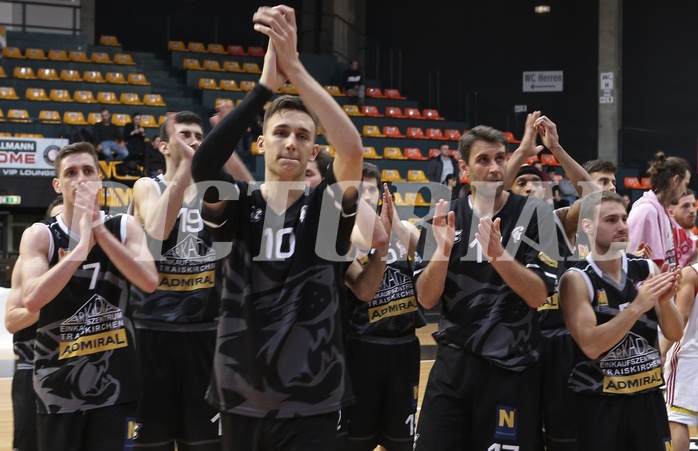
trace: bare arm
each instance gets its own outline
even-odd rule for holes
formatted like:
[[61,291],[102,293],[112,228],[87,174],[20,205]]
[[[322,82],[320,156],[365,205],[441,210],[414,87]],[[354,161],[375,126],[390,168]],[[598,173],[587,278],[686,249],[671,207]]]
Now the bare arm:
[[510,189],[513,184],[520,167],[524,164],[527,159],[538,155],[539,152],[543,150],[543,146],[536,145],[536,140],[537,134],[534,125],[535,121],[540,117],[540,111],[534,111],[533,113],[529,113],[525,122],[524,135],[518,148],[514,151],[512,156],[509,160],[503,182],[503,186],[505,190]]
[[[684,329],[689,320],[691,309],[692,309],[696,294],[696,288],[698,285],[698,274],[694,268],[690,266],[682,268],[681,273],[681,278],[680,287],[676,295],[676,307],[681,315]],[[662,356],[665,356],[671,346],[676,341],[674,340],[665,339],[660,343]]]
[[440,199],[435,208],[435,214],[432,229],[436,243],[436,249],[433,256],[425,268],[420,273],[415,286],[419,303],[425,308],[429,309],[437,305],[444,289],[448,268],[449,260],[453,246],[455,237],[455,213],[448,210],[448,202]]
[[666,340],[673,341],[678,341],[682,338],[685,323],[681,312],[674,303],[673,298],[677,293],[681,285],[682,270],[678,269],[668,273],[669,264],[665,263],[661,270],[655,266],[654,271],[655,275],[662,274],[671,274],[675,277],[673,284],[668,290],[661,294],[655,307],[655,311],[657,315],[659,326]]
[[22,304],[21,279],[19,270],[20,258],[15,264],[11,279],[11,289],[6,301],[5,326],[8,331],[13,334],[36,323],[39,318],[39,313],[31,312]]

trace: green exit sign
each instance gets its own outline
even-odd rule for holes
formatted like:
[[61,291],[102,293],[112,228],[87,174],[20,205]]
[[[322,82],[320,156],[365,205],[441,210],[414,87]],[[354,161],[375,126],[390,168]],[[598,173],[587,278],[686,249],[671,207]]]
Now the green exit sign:
[[21,196],[17,195],[0,195],[0,204],[9,205],[17,205],[21,204]]

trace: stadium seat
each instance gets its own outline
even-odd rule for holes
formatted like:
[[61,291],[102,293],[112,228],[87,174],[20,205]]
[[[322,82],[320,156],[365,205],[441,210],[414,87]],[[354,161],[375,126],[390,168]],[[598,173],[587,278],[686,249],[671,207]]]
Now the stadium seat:
[[541,164],[544,166],[561,166],[561,165],[553,154],[540,154],[539,156]]
[[222,44],[214,43],[210,43],[208,44],[207,45],[207,50],[209,53],[220,54],[226,54],[226,51]]
[[219,88],[223,90],[230,91],[240,91],[240,89],[236,81],[231,79],[221,79],[219,83]]
[[150,85],[150,83],[147,79],[145,74],[141,73],[129,73],[128,76],[127,81],[129,84],[136,85]]
[[263,155],[262,151],[259,148],[256,141],[252,141],[250,149],[252,155]]
[[258,64],[256,63],[251,62],[250,62],[243,63],[243,67],[242,65],[243,70],[247,73],[256,74],[261,74],[261,70]]
[[331,96],[336,97],[341,97],[345,96],[345,95],[338,86],[334,85],[325,85],[324,87],[325,89]]
[[39,139],[44,138],[44,135],[39,133],[20,133],[18,132],[13,135],[17,138],[28,138]]
[[423,117],[428,120],[445,120],[445,118],[441,117],[436,109],[424,109],[423,112]]
[[113,113],[111,117],[111,122],[115,125],[122,127],[131,122],[131,118],[129,114],[123,113]]
[[54,110],[41,110],[39,113],[39,122],[46,124],[60,124],[62,121],[59,112]]
[[99,41],[100,45],[107,46],[122,46],[116,37],[117,36],[109,35],[101,35],[99,39]]
[[265,51],[263,47],[257,46],[249,46],[247,50],[248,55],[252,56],[263,57],[264,57],[265,53]]
[[14,68],[13,73],[13,77],[19,79],[35,79],[37,78],[32,68],[30,67],[22,67],[18,66]]
[[228,45],[227,49],[227,53],[231,55],[246,56],[248,55],[244,48],[242,46],[238,45]]
[[376,151],[375,147],[369,146],[364,146],[363,149],[364,155],[364,159],[382,159],[382,158]]
[[[2,110],[0,108],[0,122],[6,122],[6,119]],[[8,136],[11,136],[11,132],[10,135]]]
[[200,63],[198,59],[192,58],[185,58],[182,63],[182,67],[186,70],[203,70]]
[[98,83],[105,83],[106,81],[102,75],[103,74],[99,71],[87,71],[87,70],[83,72],[83,77],[82,77],[85,82]]
[[78,71],[74,69],[62,69],[60,75],[61,80],[66,81],[81,82],[83,81],[79,71]]
[[365,93],[366,97],[379,98],[385,98],[385,96],[380,89],[381,88],[370,87],[365,88]]
[[384,126],[383,129],[383,134],[388,137],[393,138],[405,138],[406,136],[402,134],[398,127],[396,126]]
[[141,116],[141,120],[140,125],[145,128],[155,128],[159,127],[159,126],[153,115],[146,114],[142,114]]
[[27,88],[25,92],[25,99],[35,101],[48,101],[50,100],[44,88]]
[[54,61],[69,61],[70,59],[68,54],[66,50],[62,49],[50,49],[48,53],[48,59]]
[[235,61],[225,61],[223,64],[223,68],[225,71],[239,73],[243,73],[244,71],[240,65],[239,62]]
[[119,99],[122,104],[131,105],[143,105],[143,103],[140,98],[139,94],[135,93],[127,92],[125,92],[120,94],[120,98]]
[[242,80],[239,85],[242,91],[248,92],[253,90],[256,85],[255,81],[246,80]]
[[424,132],[421,127],[408,127],[406,133],[407,137],[411,139],[425,139],[427,138],[424,133]]
[[456,129],[446,129],[444,132],[444,136],[446,140],[458,141],[460,139],[461,135],[460,131]]
[[429,180],[426,176],[423,170],[415,169],[410,169],[407,173],[407,180],[411,182],[429,182]]
[[128,84],[128,82],[124,76],[123,72],[107,72],[107,82],[109,83],[113,83],[119,85],[123,85]]
[[202,66],[204,70],[212,71],[216,71],[220,72],[225,71],[220,65],[220,64],[218,60],[210,60],[206,59],[205,61],[204,59]]
[[624,180],[624,184],[625,188],[630,189],[642,189],[642,186],[640,181],[638,177],[625,177]]
[[3,58],[14,59],[25,59],[25,57],[22,53],[22,52],[18,47],[8,46],[2,48],[2,56]]
[[145,105],[154,106],[166,106],[165,102],[160,94],[145,94],[143,97],[143,101]]
[[434,158],[441,155],[441,152],[439,148],[430,148],[429,153],[429,159]]
[[113,62],[109,54],[105,52],[92,52],[91,56],[91,60],[93,63],[104,64],[113,64]]
[[385,147],[384,149],[383,156],[385,159],[400,160],[406,160],[407,158],[403,155],[402,150],[398,147]]
[[379,127],[375,125],[364,125],[362,129],[362,135],[366,137],[373,137],[384,138],[385,136],[382,132],[381,134]]
[[347,104],[342,106],[343,109],[348,116],[364,116],[359,109],[357,105],[351,105]]
[[280,92],[284,94],[294,95],[298,95],[298,92],[296,88],[290,83],[286,83],[280,88]]
[[120,103],[115,93],[116,92],[106,91],[102,91],[97,93],[97,99],[99,103],[106,104],[120,104]]
[[426,135],[427,139],[437,140],[441,140],[442,141],[446,139],[441,129],[437,128],[428,128],[426,131]]
[[80,103],[97,103],[97,102],[92,91],[82,90],[76,90],[73,94],[73,101]]
[[417,108],[405,108],[405,109],[404,113],[407,118],[416,119],[423,119],[423,117],[420,112],[421,111]]
[[379,112],[376,106],[370,105],[363,105],[362,108],[362,112],[365,116],[376,117],[384,117],[384,115]]
[[87,121],[89,125],[93,125],[102,121],[101,113],[97,112],[89,112],[87,116]]
[[212,78],[200,78],[198,84],[198,88],[201,89],[218,90],[219,88],[218,84],[216,80]]
[[45,60],[48,58],[47,57],[43,49],[37,48],[26,48],[25,51],[25,56],[27,59],[40,60]]
[[6,74],[4,69],[1,65],[0,68],[0,78],[7,78],[7,74]]
[[116,64],[123,65],[134,65],[136,64],[131,55],[129,54],[128,54],[119,53],[114,55],[114,60],[112,61]]
[[421,193],[415,192],[405,192],[404,195],[405,202],[409,205],[420,206],[429,206],[430,204],[425,201]]
[[641,189],[645,190],[649,190],[653,188],[652,187],[651,182],[649,177],[644,177],[640,179],[641,187]]
[[393,202],[395,206],[408,206],[408,205],[403,198],[400,192],[396,191],[392,193],[393,197]]
[[15,89],[12,87],[0,87],[0,100],[19,100],[19,96],[16,93]]
[[91,61],[90,60],[87,55],[88,54],[84,51],[72,50],[69,53],[69,59],[74,62],[83,62],[87,63]]
[[385,97],[393,99],[402,100],[406,99],[406,97],[402,96],[397,89],[392,88],[388,88],[384,90],[384,93]]
[[418,148],[413,147],[411,148],[405,148],[404,151],[404,155],[405,155],[407,159],[421,161],[428,160],[428,158],[423,156],[420,149]]
[[38,79],[49,81],[56,81],[61,79],[58,74],[54,68],[39,68],[36,75]]
[[31,123],[32,121],[30,115],[26,109],[8,109],[6,119],[10,122],[23,123]]
[[400,107],[386,107],[385,114],[387,117],[398,118],[403,118],[405,117]]
[[49,96],[52,101],[59,102],[73,102],[72,98],[68,90],[62,89],[50,89]]
[[170,40],[167,47],[169,51],[185,51],[187,50],[185,45],[183,41]]
[[381,173],[381,180],[384,182],[402,182],[406,181],[400,174],[397,169],[383,169]]
[[511,132],[503,132],[504,135],[509,143],[520,143],[521,141],[522,140],[517,140]]
[[207,49],[206,48],[203,43],[199,42],[189,42],[187,45],[187,51],[191,52],[204,53],[208,53]]

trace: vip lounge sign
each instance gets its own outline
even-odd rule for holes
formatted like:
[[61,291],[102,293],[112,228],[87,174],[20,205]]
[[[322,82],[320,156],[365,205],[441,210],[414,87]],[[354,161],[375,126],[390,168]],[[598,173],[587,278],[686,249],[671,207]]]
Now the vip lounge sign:
[[61,148],[68,144],[68,139],[62,139],[6,138],[0,138],[0,175],[5,176],[23,176],[46,177],[54,177],[54,163],[57,155]]

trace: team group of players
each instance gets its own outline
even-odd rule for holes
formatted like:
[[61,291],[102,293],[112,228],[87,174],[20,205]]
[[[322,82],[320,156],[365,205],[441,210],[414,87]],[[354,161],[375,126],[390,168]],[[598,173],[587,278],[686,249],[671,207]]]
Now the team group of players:
[[[635,247],[637,255],[624,253],[631,236],[626,209],[615,190],[615,167],[597,161],[581,167],[560,146],[555,124],[537,111],[528,116],[521,146],[508,161],[505,135],[487,126],[476,126],[459,141],[460,163],[472,182],[470,195],[452,202],[439,201],[420,232],[400,219],[376,168],[364,163],[361,139],[350,119],[299,62],[296,46],[297,32],[293,8],[261,7],[254,16],[254,29],[271,38],[259,83],[240,105],[213,118],[214,128],[204,140],[202,119],[187,111],[171,115],[161,133],[166,174],[137,181],[129,214],[105,216],[96,200],[101,183],[92,144],[74,143],[60,150],[53,187],[64,197],[63,211],[25,230],[8,300],[8,325],[25,357],[21,367],[32,381],[38,411],[36,431],[28,434],[44,450],[148,448],[158,450],[372,450],[379,444],[390,450],[671,450],[674,425],[694,424],[697,418],[689,367],[673,366],[667,389],[675,416],[669,417],[660,388],[664,385],[658,330],[672,347],[666,365],[684,362],[693,342],[682,336],[698,285],[694,267],[676,268],[674,223],[662,205],[675,203],[685,194],[690,172],[679,158],[663,158],[652,167],[659,224],[669,220],[669,235],[659,232],[647,210],[642,228],[652,228],[660,238]],[[515,183],[522,161],[542,150],[537,138],[556,155],[584,197],[573,206],[555,211],[526,184]],[[252,121],[287,79],[297,88],[301,97],[279,96],[268,107],[258,144],[265,157],[265,182],[256,184],[233,151]],[[417,422],[420,347],[414,330],[424,324],[422,309],[441,305],[436,357]],[[337,154],[313,189],[305,187],[306,166],[318,156],[316,117]],[[15,409],[32,405],[26,386],[16,388]],[[16,420],[16,449],[32,449],[21,432],[26,422]]]

